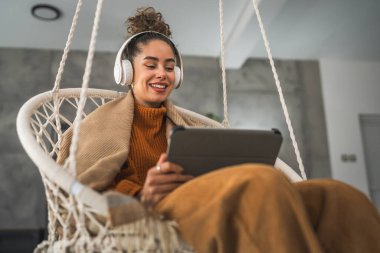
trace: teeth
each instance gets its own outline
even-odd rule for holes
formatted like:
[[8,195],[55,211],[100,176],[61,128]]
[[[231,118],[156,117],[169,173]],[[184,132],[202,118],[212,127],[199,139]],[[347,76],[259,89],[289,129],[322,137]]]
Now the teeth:
[[167,87],[165,85],[155,84],[151,84],[152,87],[159,88],[163,89]]

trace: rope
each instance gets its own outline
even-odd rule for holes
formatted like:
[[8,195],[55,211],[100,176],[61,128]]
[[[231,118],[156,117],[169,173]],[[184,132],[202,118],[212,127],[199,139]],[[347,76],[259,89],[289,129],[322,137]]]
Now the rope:
[[55,93],[59,90],[60,86],[61,79],[63,74],[66,61],[70,48],[75,31],[76,30],[77,22],[82,4],[84,0],[78,0],[78,1],[72,23],[67,40],[62,57],[56,78],[52,91]]
[[79,103],[75,120],[74,121],[73,135],[72,139],[72,143],[70,147],[70,154],[68,158],[69,164],[69,171],[72,175],[76,176],[76,163],[75,156],[77,149],[79,137],[80,129],[80,124],[82,120],[83,109],[86,101],[86,97],[92,66],[94,54],[95,52],[96,40],[98,32],[101,11],[102,9],[103,0],[98,0],[92,32],[91,37],[88,55],[87,57],[85,70],[83,78],[82,86]]
[[282,91],[281,85],[279,79],[274,63],[266,33],[260,14],[257,4],[255,0],[252,0],[253,5],[255,10],[257,19],[259,24],[261,34],[264,41],[265,46],[268,56],[278,92],[280,97],[280,100],[285,117],[288,129],[292,142],[294,149],[301,174],[302,178],[306,180],[307,179],[304,168],[302,160],[295,137],[293,129],[287,108]]
[[78,0],[78,1],[72,23],[64,50],[56,77],[53,89],[52,90],[53,99],[54,107],[54,112],[56,125],[59,131],[58,132],[58,138],[57,142],[58,146],[60,145],[62,132],[61,129],[61,124],[59,116],[60,101],[59,98],[59,90],[62,77],[64,70],[65,65],[72,41],[75,32],[80,11],[83,2],[82,0]]
[[230,125],[228,117],[228,113],[227,94],[226,73],[225,66],[224,57],[225,59],[224,39],[224,32],[223,13],[224,13],[223,8],[223,0],[219,0],[219,13],[220,33],[221,53],[220,61],[220,65],[222,72],[223,93],[223,100],[224,118],[222,124],[226,127],[230,127]]

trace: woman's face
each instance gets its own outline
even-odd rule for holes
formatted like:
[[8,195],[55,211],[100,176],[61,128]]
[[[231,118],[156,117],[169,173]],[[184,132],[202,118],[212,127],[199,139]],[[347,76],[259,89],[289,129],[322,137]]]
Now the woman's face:
[[172,48],[165,42],[161,40],[153,40],[144,45],[140,45],[141,52],[133,59],[134,78],[133,83],[133,93],[136,101],[141,105],[147,107],[158,107],[167,99],[174,87],[175,75],[174,71],[175,63],[175,57]]

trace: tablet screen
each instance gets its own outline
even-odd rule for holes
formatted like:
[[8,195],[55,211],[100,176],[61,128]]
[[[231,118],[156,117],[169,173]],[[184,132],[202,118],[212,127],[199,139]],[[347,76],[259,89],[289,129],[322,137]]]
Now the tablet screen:
[[224,129],[202,128],[193,128],[175,127],[172,131],[168,148],[168,160],[174,163],[181,165],[184,169],[186,174],[197,176],[223,167],[247,163],[262,163],[270,165],[274,165],[282,142],[282,135],[277,129],[267,130]]

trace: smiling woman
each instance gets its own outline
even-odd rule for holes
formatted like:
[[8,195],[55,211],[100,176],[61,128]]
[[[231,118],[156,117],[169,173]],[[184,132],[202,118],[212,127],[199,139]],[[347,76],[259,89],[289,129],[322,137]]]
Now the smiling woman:
[[174,69],[175,63],[173,50],[171,48],[167,43],[160,40],[153,40],[144,45],[141,46],[141,53],[133,59],[134,73],[134,78],[132,86],[134,97],[139,104],[148,107],[160,107],[163,102],[165,101],[172,91],[174,87],[175,78]]
[[[282,173],[272,166],[255,163],[231,166],[194,178],[179,165],[169,161],[165,152],[168,145],[168,133],[173,126],[202,127],[222,128],[219,122],[198,117],[193,113],[174,106],[168,98],[173,90],[179,87],[183,80],[182,62],[179,52],[169,37],[171,34],[169,26],[163,21],[162,15],[151,8],[139,9],[136,15],[128,19],[128,30],[131,36],[121,47],[116,57],[114,73],[117,84],[131,86],[128,94],[101,106],[85,118],[81,126],[80,137],[76,155],[78,180],[100,192],[109,191],[134,196],[149,210],[157,213],[162,217],[178,222],[180,235],[198,252],[208,253],[243,252],[272,252],[313,253],[380,252],[380,218],[375,208],[364,195],[346,184],[332,180],[310,180],[296,183],[292,182]],[[57,162],[62,165],[69,153],[72,133],[70,128],[63,137]],[[126,213],[119,213],[122,221]]]

